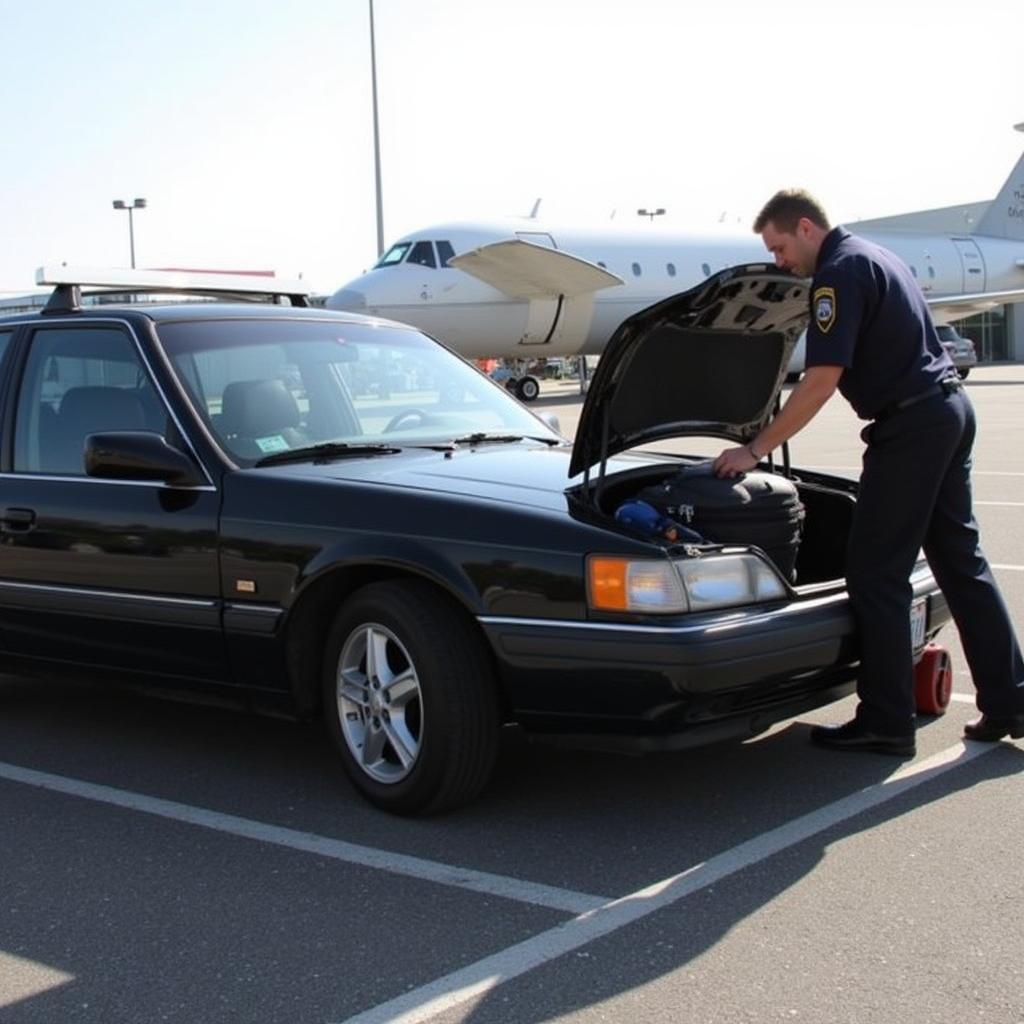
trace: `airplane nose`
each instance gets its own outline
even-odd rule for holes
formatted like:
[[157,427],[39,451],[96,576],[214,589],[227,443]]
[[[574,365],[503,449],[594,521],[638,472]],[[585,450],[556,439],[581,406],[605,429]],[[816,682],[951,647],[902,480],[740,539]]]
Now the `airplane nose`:
[[367,306],[365,293],[357,290],[348,288],[342,288],[335,292],[326,303],[327,308],[355,312],[364,312]]

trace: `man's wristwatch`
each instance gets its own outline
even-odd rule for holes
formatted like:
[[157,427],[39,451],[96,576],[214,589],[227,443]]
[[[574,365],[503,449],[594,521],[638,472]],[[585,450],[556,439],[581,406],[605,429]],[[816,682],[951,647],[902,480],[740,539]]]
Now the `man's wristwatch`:
[[753,442],[746,444],[746,448],[749,454],[754,458],[756,462],[760,462],[763,456],[758,454],[754,447]]

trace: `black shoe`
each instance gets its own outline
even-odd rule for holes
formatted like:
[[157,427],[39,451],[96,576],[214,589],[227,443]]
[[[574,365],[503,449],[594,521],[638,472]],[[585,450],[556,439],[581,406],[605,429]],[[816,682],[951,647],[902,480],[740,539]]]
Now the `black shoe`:
[[831,749],[878,752],[913,758],[916,752],[915,734],[895,735],[881,734],[870,731],[862,723],[855,719],[842,725],[816,726],[811,729],[810,738],[814,744]]
[[965,738],[983,742],[995,742],[1006,736],[1016,739],[1024,737],[1024,713],[1002,717],[984,715],[966,724],[963,733]]

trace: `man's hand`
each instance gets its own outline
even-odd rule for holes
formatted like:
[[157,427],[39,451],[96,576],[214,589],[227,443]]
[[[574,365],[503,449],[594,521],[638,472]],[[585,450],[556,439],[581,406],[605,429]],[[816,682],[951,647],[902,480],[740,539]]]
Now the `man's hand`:
[[751,451],[752,447],[764,457],[795,434],[812,419],[836,389],[845,368],[838,365],[818,365],[807,368],[803,377],[790,394],[779,415],[746,446],[723,449],[713,464],[713,471],[719,478],[732,478],[755,468],[759,461]]
[[758,462],[747,446],[741,446],[724,449],[714,461],[713,468],[715,475],[722,478],[733,478],[755,468]]

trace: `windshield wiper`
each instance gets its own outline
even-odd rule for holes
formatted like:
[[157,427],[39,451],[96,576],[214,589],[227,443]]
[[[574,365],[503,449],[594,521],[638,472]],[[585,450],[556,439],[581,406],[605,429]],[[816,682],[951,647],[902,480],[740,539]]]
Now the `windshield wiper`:
[[451,439],[451,444],[458,445],[466,444],[471,445],[486,443],[507,443],[525,440],[532,440],[551,445],[558,445],[560,441],[552,438],[524,435],[507,434],[480,432],[476,432]]
[[270,454],[258,460],[254,465],[259,467],[297,461],[393,454],[398,453],[401,449],[393,446],[382,444],[350,444],[339,442],[327,442]]

